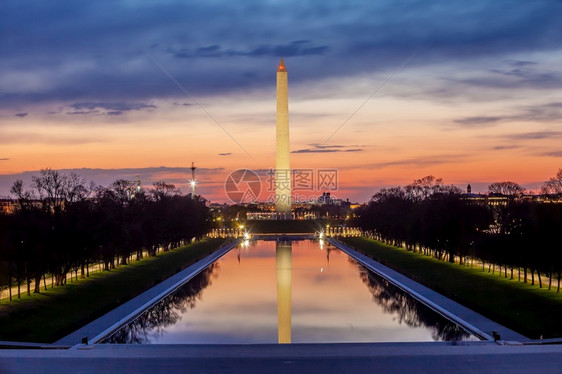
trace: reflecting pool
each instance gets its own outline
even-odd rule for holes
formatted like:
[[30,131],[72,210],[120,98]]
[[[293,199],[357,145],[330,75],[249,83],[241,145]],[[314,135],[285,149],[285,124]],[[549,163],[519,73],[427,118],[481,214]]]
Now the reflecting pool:
[[337,248],[319,241],[308,240],[290,241],[268,241],[258,240],[232,250],[181,288],[106,339],[105,343],[178,344],[234,344],[368,342],[456,340],[479,340],[459,326],[449,321],[366,269]]

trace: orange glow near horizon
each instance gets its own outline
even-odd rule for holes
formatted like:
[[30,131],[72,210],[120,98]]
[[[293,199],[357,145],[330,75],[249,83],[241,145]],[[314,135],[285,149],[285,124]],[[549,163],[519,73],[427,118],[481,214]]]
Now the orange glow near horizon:
[[[339,173],[339,188],[333,195],[355,201],[365,201],[381,187],[405,184],[427,175],[443,178],[445,183],[465,188],[470,182],[476,192],[485,192],[485,185],[495,181],[512,180],[534,190],[555,174],[560,167],[558,135],[550,122],[535,123],[530,119],[510,117],[497,123],[469,126],[459,126],[458,118],[474,117],[476,113],[496,113],[507,106],[483,101],[464,103],[442,102],[395,96],[376,97],[365,105],[354,116],[348,117],[365,99],[366,93],[361,80],[348,79],[346,89],[351,94],[343,98],[323,95],[320,90],[327,90],[336,83],[329,81],[289,87],[290,103],[291,164],[293,168],[337,168]],[[202,169],[216,170],[199,178],[198,193],[214,201],[228,201],[222,187],[226,176],[234,169],[268,170],[275,166],[275,94],[272,77],[271,90],[255,90],[230,96],[205,98],[205,107],[225,130],[219,126],[197,106],[180,106],[171,101],[162,100],[151,102],[158,110],[134,111],[118,116],[104,114],[88,115],[67,115],[64,109],[54,114],[32,115],[12,120],[2,130],[2,156],[0,174],[6,176],[44,168],[63,169],[140,169],[150,167],[188,167],[193,160]],[[159,178],[169,177],[187,192],[188,175],[172,173]]]

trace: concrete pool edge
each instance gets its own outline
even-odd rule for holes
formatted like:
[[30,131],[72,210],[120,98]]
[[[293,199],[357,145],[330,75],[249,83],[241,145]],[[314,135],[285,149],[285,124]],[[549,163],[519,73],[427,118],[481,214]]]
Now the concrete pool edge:
[[143,312],[164,298],[169,295],[238,245],[241,240],[236,240],[221,247],[214,252],[142,293],[93,321],[78,329],[52,344],[55,345],[74,345],[82,343],[82,338],[87,337],[90,343],[98,343],[105,337],[115,331],[120,327],[135,318]]
[[504,326],[499,324],[464,306],[448,298],[425,286],[353,249],[345,244],[334,238],[328,238],[329,242],[359,262],[373,272],[409,294],[414,298],[446,318],[458,324],[470,332],[486,340],[493,340],[492,331],[496,331],[500,336],[502,340],[525,342],[530,340],[530,339]]

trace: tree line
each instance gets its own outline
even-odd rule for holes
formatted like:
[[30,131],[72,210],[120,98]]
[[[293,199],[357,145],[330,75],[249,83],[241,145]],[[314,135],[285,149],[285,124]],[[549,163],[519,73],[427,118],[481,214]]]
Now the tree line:
[[75,174],[64,174],[55,170],[45,169],[32,179],[31,187],[26,189],[22,181],[17,179],[10,190],[17,199],[16,210],[11,214],[0,214],[0,257],[1,271],[0,286],[10,288],[10,300],[12,286],[17,285],[19,298],[21,285],[27,285],[27,294],[31,294],[30,285],[34,280],[34,293],[40,293],[42,280],[46,290],[46,277],[50,276],[55,286],[64,285],[68,274],[74,272],[82,277],[89,277],[89,264],[103,264],[103,269],[108,271],[117,266],[127,264],[130,258],[141,259],[145,253],[152,257],[160,250],[166,251],[206,234],[209,230],[211,221],[208,209],[203,199],[184,195],[173,185],[163,182],[155,182],[152,188],[146,190],[126,180],[117,180],[107,187],[96,186]]
[[[499,182],[491,184],[488,189],[491,196],[500,194],[505,198],[499,203],[491,204],[479,199],[472,199],[455,186],[443,184],[442,180],[429,176],[407,185],[383,189],[374,195],[369,203],[356,210],[355,224],[371,236],[388,244],[401,247],[443,260],[472,266],[476,259],[484,270],[495,272],[498,268],[501,275],[514,279],[514,270],[518,280],[529,281],[543,287],[541,275],[548,277],[548,289],[552,287],[553,278],[557,279],[556,288],[559,293],[562,268],[562,248],[560,240],[560,229],[562,225],[562,204],[542,202],[521,197],[525,189],[513,182]],[[556,176],[545,183],[541,191],[553,198],[562,198],[562,168]]]

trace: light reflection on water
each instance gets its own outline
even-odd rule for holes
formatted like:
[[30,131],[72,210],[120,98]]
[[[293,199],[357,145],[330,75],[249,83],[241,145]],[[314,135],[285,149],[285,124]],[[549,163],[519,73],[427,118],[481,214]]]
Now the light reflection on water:
[[310,240],[288,242],[258,241],[234,249],[178,290],[107,339],[106,343],[211,344],[302,343],[406,341],[458,340],[476,340],[476,338],[370,272],[335,247]]

